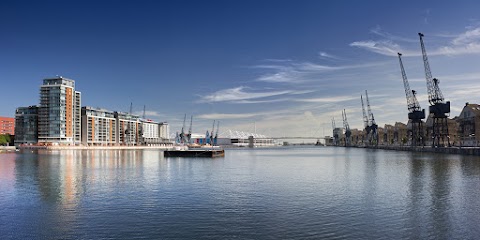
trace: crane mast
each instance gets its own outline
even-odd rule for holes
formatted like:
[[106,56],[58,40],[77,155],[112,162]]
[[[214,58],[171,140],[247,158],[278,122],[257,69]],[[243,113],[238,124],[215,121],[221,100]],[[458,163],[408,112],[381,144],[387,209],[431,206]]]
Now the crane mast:
[[214,144],[212,145],[217,145],[218,134],[219,132],[219,121],[217,121],[217,128],[215,134],[214,140]]
[[428,92],[428,97],[430,105],[429,110],[431,117],[433,118],[433,122],[431,131],[432,147],[445,146],[447,143],[449,147],[450,145],[448,129],[448,116],[450,112],[450,101],[445,102],[443,95],[439,87],[439,79],[433,78],[431,72],[425,47],[423,40],[424,35],[422,33],[418,33],[419,36],[423,59]]
[[334,117],[332,119],[332,123],[333,135],[334,145],[337,146],[339,141],[338,142],[339,138],[338,129],[337,129]]
[[184,132],[186,119],[186,113],[184,116],[183,124],[180,135],[179,138],[180,136],[180,143],[183,143],[181,144],[185,143],[185,130]]
[[421,108],[418,101],[416,97],[416,92],[415,90],[411,90],[409,84],[408,79],[406,73],[404,69],[403,63],[401,58],[402,54],[401,53],[397,53],[398,55],[401,72],[403,80],[404,86],[407,102],[407,106],[410,113],[412,113],[415,111],[419,111],[422,109]]
[[411,146],[423,146],[423,134],[422,119],[425,119],[425,110],[421,108],[419,103],[416,97],[416,90],[411,90],[409,84],[407,76],[404,68],[403,63],[401,58],[402,54],[398,53],[399,62],[405,91],[407,102],[407,107],[409,112],[408,114],[408,118],[410,122],[411,128],[409,131],[410,136],[410,140]]
[[342,117],[345,130],[345,146],[350,146],[351,142],[350,138],[351,136],[351,131],[347,120],[347,116],[345,110],[345,108],[342,113]]
[[444,101],[443,95],[438,85],[439,84],[439,80],[435,78],[432,77],[432,75],[429,63],[428,58],[423,40],[424,34],[420,33],[418,33],[420,40],[421,47],[424,65],[426,81],[427,81],[428,97],[430,104],[432,105],[436,103],[443,103]]
[[370,145],[378,145],[378,130],[377,132],[378,126],[375,121],[373,113],[372,113],[369,101],[368,94],[367,90],[365,90],[367,106],[368,114],[368,121],[370,130],[369,132],[369,136],[368,140]]
[[364,105],[363,96],[361,95],[362,110],[363,114],[364,128],[365,126],[366,130],[369,125],[368,117],[367,116]]
[[212,131],[210,133],[210,144],[214,145],[213,144],[213,140],[215,128],[215,121],[214,119],[212,126]]
[[367,106],[368,116],[368,120],[369,126],[373,126],[374,124],[376,125],[373,113],[372,113],[369,101],[367,90],[365,90]]
[[189,128],[188,133],[186,136],[187,143],[191,143],[192,129],[193,120],[193,116],[192,114]]

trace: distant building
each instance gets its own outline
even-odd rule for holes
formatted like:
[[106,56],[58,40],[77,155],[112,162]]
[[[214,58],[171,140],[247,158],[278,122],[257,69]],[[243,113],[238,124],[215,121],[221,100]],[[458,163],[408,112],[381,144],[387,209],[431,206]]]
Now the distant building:
[[408,132],[407,125],[403,123],[399,122],[396,122],[394,126],[394,142],[398,144],[399,145],[404,145],[409,141],[408,136]]
[[75,81],[73,80],[62,77],[52,78],[44,79],[40,89],[40,104],[38,112],[38,142],[47,145],[55,145],[59,144],[64,145],[69,145],[80,144],[81,140],[81,106],[81,93],[75,90]]
[[30,106],[28,107],[20,107],[16,109],[15,118],[15,125],[16,123],[15,132],[15,145],[18,146],[24,144],[36,144],[38,141],[38,106]]
[[385,124],[383,130],[383,141],[385,145],[393,145],[395,142],[396,144],[394,137],[395,128],[393,125],[389,124]]
[[103,146],[126,145],[153,145],[167,143],[169,142],[168,135],[168,123],[158,123],[151,120],[146,120],[142,119],[137,115],[127,114],[129,113],[116,112],[103,109],[84,106],[82,109],[82,144],[90,146]]
[[5,117],[0,117],[0,134],[5,134],[14,135],[15,131],[15,118]]
[[169,134],[168,123],[164,122],[160,123],[147,119],[140,119],[141,124],[140,125],[140,144],[143,145],[153,145],[166,143],[170,141],[169,138]]
[[[246,132],[240,131],[235,131],[229,130],[220,134],[216,140],[214,138],[215,145],[225,146],[246,147],[261,147],[276,146],[277,142],[273,138],[260,134]],[[210,144],[209,140],[206,139],[206,134],[192,134],[192,143],[200,144],[200,145],[208,143]]]
[[458,144],[462,146],[480,146],[480,104],[472,104],[466,103],[462,111],[457,119],[458,125]]

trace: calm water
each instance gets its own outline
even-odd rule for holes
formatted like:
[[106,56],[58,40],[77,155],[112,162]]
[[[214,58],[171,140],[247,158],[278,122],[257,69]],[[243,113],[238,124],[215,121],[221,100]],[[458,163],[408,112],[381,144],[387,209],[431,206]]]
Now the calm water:
[[332,148],[277,148],[279,149],[227,150],[225,158],[213,159],[163,158],[162,152],[152,150],[134,151],[59,151],[0,154],[0,239],[221,239],[464,239],[480,239],[480,158],[476,157],[399,152],[377,150]]

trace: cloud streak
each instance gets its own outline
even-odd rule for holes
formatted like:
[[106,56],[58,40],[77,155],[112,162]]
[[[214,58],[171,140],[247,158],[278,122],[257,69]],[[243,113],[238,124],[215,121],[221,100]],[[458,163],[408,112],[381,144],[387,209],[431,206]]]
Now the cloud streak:
[[[372,40],[356,41],[349,44],[351,47],[355,47],[386,56],[395,56],[397,52],[401,52],[405,56],[419,56],[423,55],[417,45],[414,50],[413,47],[407,48],[402,47],[394,41],[402,41],[411,43],[411,41],[403,38],[387,34],[379,30],[371,30],[376,34],[384,38],[380,40]],[[449,56],[473,54],[480,54],[480,28],[474,28],[460,34],[454,35],[452,41],[444,43],[443,45],[432,49],[428,49],[428,56],[436,56],[440,55]],[[419,39],[415,42],[419,43]],[[434,38],[437,35],[433,34]]]
[[223,102],[242,103],[264,103],[268,102],[281,101],[281,100],[270,99],[251,101],[254,99],[261,99],[266,98],[283,95],[293,95],[304,94],[312,91],[295,91],[291,90],[275,91],[264,91],[266,92],[250,91],[252,92],[244,91],[248,88],[241,86],[240,87],[232,88],[228,89],[220,90],[209,95],[203,97],[200,102],[205,103]]

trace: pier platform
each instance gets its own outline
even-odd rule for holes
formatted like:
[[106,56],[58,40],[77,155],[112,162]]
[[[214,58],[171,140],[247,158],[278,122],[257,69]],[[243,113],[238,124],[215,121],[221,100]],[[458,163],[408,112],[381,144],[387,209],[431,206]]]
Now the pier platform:
[[225,153],[223,149],[192,149],[190,150],[168,150],[164,151],[164,156],[167,157],[208,157],[206,158],[225,157]]

